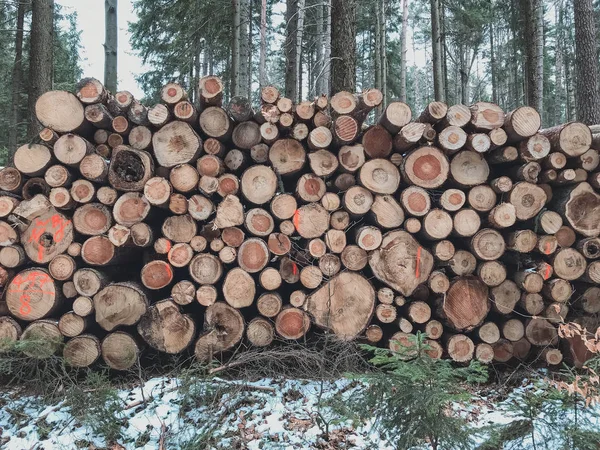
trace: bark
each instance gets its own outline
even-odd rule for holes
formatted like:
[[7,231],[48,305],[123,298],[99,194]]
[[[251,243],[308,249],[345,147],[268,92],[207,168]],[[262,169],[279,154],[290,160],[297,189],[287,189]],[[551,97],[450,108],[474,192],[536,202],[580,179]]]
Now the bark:
[[357,4],[356,0],[332,0],[331,17],[331,89],[332,93],[343,91],[355,92],[356,83],[356,12]]
[[22,68],[23,46],[23,32],[25,11],[27,6],[25,2],[19,2],[17,12],[15,43],[15,58],[12,71],[11,92],[12,93],[10,122],[8,143],[9,155],[9,161],[12,157],[17,147],[17,143],[20,120],[20,114],[19,107],[22,85],[23,72]]
[[117,66],[118,44],[118,33],[117,18],[118,0],[105,0],[105,42],[104,46],[105,52],[104,79],[104,83],[107,89],[113,93],[117,92]]
[[600,123],[600,96],[599,89],[597,33],[595,22],[595,11],[591,0],[574,0],[575,41],[576,45],[577,101],[577,118],[588,125]]
[[[440,4],[439,0],[430,0],[431,16],[432,38],[433,69],[434,87],[434,96],[436,101],[445,101],[444,82],[442,62],[441,28],[440,17]],[[463,103],[466,103],[463,99]]]
[[36,117],[36,103],[39,97],[44,93],[52,89],[53,73],[54,20],[54,0],[40,0],[32,3],[31,36],[29,58],[29,65],[30,69],[29,82],[28,100],[30,119],[28,130],[28,135],[31,140],[39,132],[41,128]]

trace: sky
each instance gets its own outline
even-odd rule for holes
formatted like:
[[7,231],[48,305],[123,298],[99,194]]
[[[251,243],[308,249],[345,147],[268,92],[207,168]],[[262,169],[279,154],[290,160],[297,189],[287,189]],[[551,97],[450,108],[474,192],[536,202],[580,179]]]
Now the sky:
[[[81,55],[82,59],[83,77],[94,77],[102,80],[104,76],[104,49],[103,45],[105,36],[104,23],[104,0],[56,0],[63,8],[64,13],[77,12],[78,29],[82,31],[81,36],[82,51]],[[135,75],[145,72],[141,58],[137,57],[132,50],[129,42],[128,23],[136,20],[132,5],[132,0],[118,0],[117,18],[119,31],[118,40],[118,90],[129,90],[136,98],[142,98],[144,94],[135,80]]]

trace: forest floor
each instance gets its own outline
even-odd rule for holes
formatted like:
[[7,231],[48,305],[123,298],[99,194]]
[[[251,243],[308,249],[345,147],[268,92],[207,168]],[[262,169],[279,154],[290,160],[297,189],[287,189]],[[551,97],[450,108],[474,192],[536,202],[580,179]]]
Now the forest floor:
[[[48,402],[39,396],[31,396],[20,390],[6,390],[0,394],[0,448],[12,450],[105,449],[115,450],[130,449],[198,449],[232,450],[279,449],[374,449],[391,450],[396,448],[381,436],[373,422],[357,426],[336,416],[327,405],[327,400],[336,394],[351,395],[361,384],[344,378],[334,382],[264,379],[253,382],[232,381],[218,378],[192,383],[178,378],[156,377],[141,385],[115,390],[107,390],[103,387],[87,388],[80,393],[80,402],[71,400],[69,406],[64,401]],[[521,419],[522,415],[514,411],[514,406],[526,391],[536,392],[533,384],[526,381],[519,386],[490,385],[475,394],[475,400],[466,405],[455,405],[455,413],[469,418],[477,448],[486,440],[485,426],[492,424],[508,424]],[[522,437],[517,441],[506,442],[501,449],[560,449],[553,446],[551,425],[540,417],[531,435],[538,439],[537,447],[532,445],[531,437]]]

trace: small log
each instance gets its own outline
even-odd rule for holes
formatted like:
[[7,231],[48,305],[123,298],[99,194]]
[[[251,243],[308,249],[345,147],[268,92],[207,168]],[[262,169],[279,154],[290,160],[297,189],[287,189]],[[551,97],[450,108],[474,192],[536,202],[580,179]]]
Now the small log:
[[587,263],[585,257],[578,251],[572,248],[563,248],[554,254],[552,261],[552,266],[557,277],[570,281],[575,280],[583,276],[586,271]]
[[536,134],[519,143],[519,154],[521,159],[526,162],[537,161],[543,159],[550,153],[551,147],[550,142],[547,137],[541,134]]
[[126,282],[110,284],[104,288],[93,297],[96,322],[106,331],[111,331],[121,325],[135,325],[146,311],[148,307],[148,301],[143,291],[140,286],[134,283]]
[[464,147],[468,150],[474,151],[478,153],[485,153],[490,149],[491,145],[491,141],[488,135],[484,133],[475,133],[467,135],[467,140]]
[[113,206],[116,201],[118,197],[118,193],[114,188],[106,186],[101,186],[96,193],[96,197],[98,201],[102,204],[109,206]]
[[457,334],[450,337],[446,345],[447,350],[448,354],[453,361],[462,363],[471,361],[473,358],[475,350],[475,345],[471,339],[465,335],[461,334]]
[[193,280],[202,285],[211,285],[216,283],[223,275],[223,267],[221,261],[213,255],[206,253],[196,254],[189,264],[189,271]]
[[379,120],[379,124],[386,128],[389,133],[395,135],[405,126],[411,121],[412,115],[410,108],[408,105],[402,102],[395,101],[388,104],[385,110]]
[[59,329],[64,336],[69,337],[73,337],[81,335],[86,329],[88,325],[88,322],[85,318],[78,315],[71,311],[64,314],[59,318],[58,325]]
[[101,347],[101,355],[105,363],[112,369],[122,371],[128,370],[135,365],[138,361],[141,350],[134,337],[127,333],[120,331],[110,333],[102,340]]
[[592,143],[592,135],[588,126],[582,123],[576,122],[569,123],[546,129],[540,131],[541,134],[548,138],[551,144],[552,151],[561,151],[569,157],[576,157],[581,155],[588,151]]
[[266,244],[262,239],[256,238],[251,238],[244,241],[238,250],[238,266],[248,273],[257,273],[265,268],[269,261],[269,250]]
[[478,265],[477,270],[477,274],[482,281],[488,286],[492,287],[499,286],[506,279],[507,275],[507,271],[505,266],[501,263],[497,261],[493,260],[484,262]]
[[279,271],[271,267],[267,267],[260,273],[259,278],[259,283],[265,290],[272,291],[277,290],[281,286],[282,280],[281,276],[279,273]]
[[449,261],[454,255],[456,251],[454,245],[451,241],[447,240],[442,240],[434,244],[432,248],[432,252],[435,258],[440,261]]
[[[334,141],[337,146],[345,145],[354,142],[359,134],[360,128],[358,121],[351,116],[343,115],[336,118],[333,122],[332,132],[331,134],[333,143]],[[326,127],[318,127],[314,130],[323,129],[330,129]],[[311,144],[311,138],[312,132],[310,133],[308,143]],[[390,138],[390,144],[391,142],[391,136]]]
[[543,189],[530,183],[524,182],[520,182],[515,184],[509,196],[509,202],[515,206],[517,220],[527,220],[536,216],[545,205],[547,198],[546,194]]
[[273,325],[268,320],[258,317],[250,321],[246,330],[246,337],[251,344],[257,347],[265,347],[271,344],[274,340],[275,332]]
[[401,168],[403,178],[407,183],[427,189],[432,189],[440,187],[447,179],[450,166],[447,159],[440,150],[434,147],[422,147],[408,154],[403,161]]
[[[42,175],[49,166],[52,160],[52,155],[50,149],[44,145],[38,144],[27,144],[18,148],[14,154],[13,161],[15,168],[21,173],[30,176],[35,176]],[[3,174],[3,183],[8,185],[8,191],[16,191],[20,182],[20,177],[5,170]],[[15,181],[19,178],[19,184]]]
[[494,309],[501,314],[510,314],[514,309],[521,296],[521,292],[518,286],[511,280],[506,280],[497,286],[492,288],[490,292],[490,297],[493,303]]
[[479,153],[471,151],[460,151],[453,157],[449,167],[450,174],[455,181],[462,186],[469,187],[485,183],[487,180],[490,172],[489,167],[483,155]]
[[90,315],[94,312],[93,300],[90,297],[80,296],[74,300],[72,305],[74,313],[82,317],[86,317]]
[[223,283],[223,294],[224,298],[228,304],[237,309],[250,306],[254,301],[256,293],[256,286],[255,282],[249,273],[241,268],[237,267],[228,272]]
[[76,263],[74,259],[68,255],[63,254],[55,256],[49,264],[48,270],[51,276],[56,280],[61,281],[65,281],[71,279],[76,269]]
[[142,222],[149,214],[151,206],[145,196],[138,192],[128,192],[119,197],[113,207],[113,216],[116,222],[127,227],[130,227],[137,223]]
[[458,331],[469,331],[481,325],[486,317],[490,309],[490,303],[488,297],[488,287],[475,277],[461,277],[452,283],[450,288],[447,293],[442,307],[443,313],[449,325],[454,329]]
[[534,345],[543,347],[551,345],[556,345],[558,342],[558,334],[556,329],[548,320],[541,318],[534,318],[527,322],[527,325],[525,329],[525,334],[530,343]]
[[15,268],[21,266],[27,262],[27,258],[25,252],[21,246],[15,245],[11,245],[0,248],[0,264],[6,268]]
[[304,202],[308,203],[313,202],[318,202],[322,198],[326,191],[326,186],[324,181],[313,173],[308,173],[301,176],[297,182],[296,189],[297,196]]
[[202,140],[188,123],[180,121],[173,121],[163,127],[154,134],[152,140],[154,154],[159,165],[166,167],[173,167],[177,165],[195,161],[198,157],[202,148]]
[[137,330],[140,335],[149,346],[163,352],[170,354],[177,354],[182,352],[191,344],[196,332],[196,326],[194,321],[188,314],[181,314],[179,306],[170,300],[162,300],[150,306],[137,325]]
[[[370,158],[387,158],[392,151],[393,143],[392,136],[382,125],[376,125],[371,127],[363,134],[361,142],[365,152]],[[349,139],[344,143],[348,144],[352,143],[354,139]]]
[[84,107],[76,96],[66,91],[48,91],[40,96],[35,103],[35,113],[37,118],[43,126],[48,128],[58,133],[68,133],[82,130],[86,124],[84,113]]
[[[481,224],[481,220],[476,211],[467,208],[456,212],[452,220],[453,222],[453,233],[461,237],[470,237],[479,231]],[[429,217],[429,215],[425,218]]]
[[500,107],[492,103],[484,102],[478,102],[471,106],[470,105],[471,115],[470,126],[479,131],[489,131],[503,126],[505,119],[505,113]]

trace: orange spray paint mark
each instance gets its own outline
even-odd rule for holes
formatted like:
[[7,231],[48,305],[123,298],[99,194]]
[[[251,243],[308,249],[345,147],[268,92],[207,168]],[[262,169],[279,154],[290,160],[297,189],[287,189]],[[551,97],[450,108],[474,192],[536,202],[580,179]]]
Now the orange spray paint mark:
[[298,268],[296,263],[292,263],[292,271],[293,275],[296,275],[298,272]]
[[421,253],[422,247],[419,246],[417,250],[416,260],[416,264],[415,273],[416,278],[419,278],[420,272],[420,265]]
[[299,210],[296,210],[293,217],[293,223],[296,229],[297,231],[299,227]]
[[165,263],[165,268],[169,278],[170,279],[172,280],[173,276],[173,271],[171,267],[168,263]]
[[43,235],[51,232],[54,243],[59,243],[64,239],[65,229],[71,222],[70,220],[66,220],[59,214],[55,214],[49,219],[42,221],[38,218],[36,220],[29,239],[29,243],[36,243],[38,247],[38,261],[42,261],[46,248],[39,242]]
[[[15,277],[12,281],[8,292],[20,294],[19,300],[21,304],[19,310],[20,314],[23,316],[28,316],[32,309],[30,303],[33,292],[48,295],[55,296],[55,292],[44,290],[44,286],[48,283],[53,283],[49,275],[45,273],[36,271],[29,271],[26,275],[20,274]],[[30,282],[28,286],[24,288],[21,287],[22,283]],[[11,288],[14,284],[15,288]]]
[[169,253],[172,247],[172,245],[171,241],[167,240],[166,241],[166,252]]

